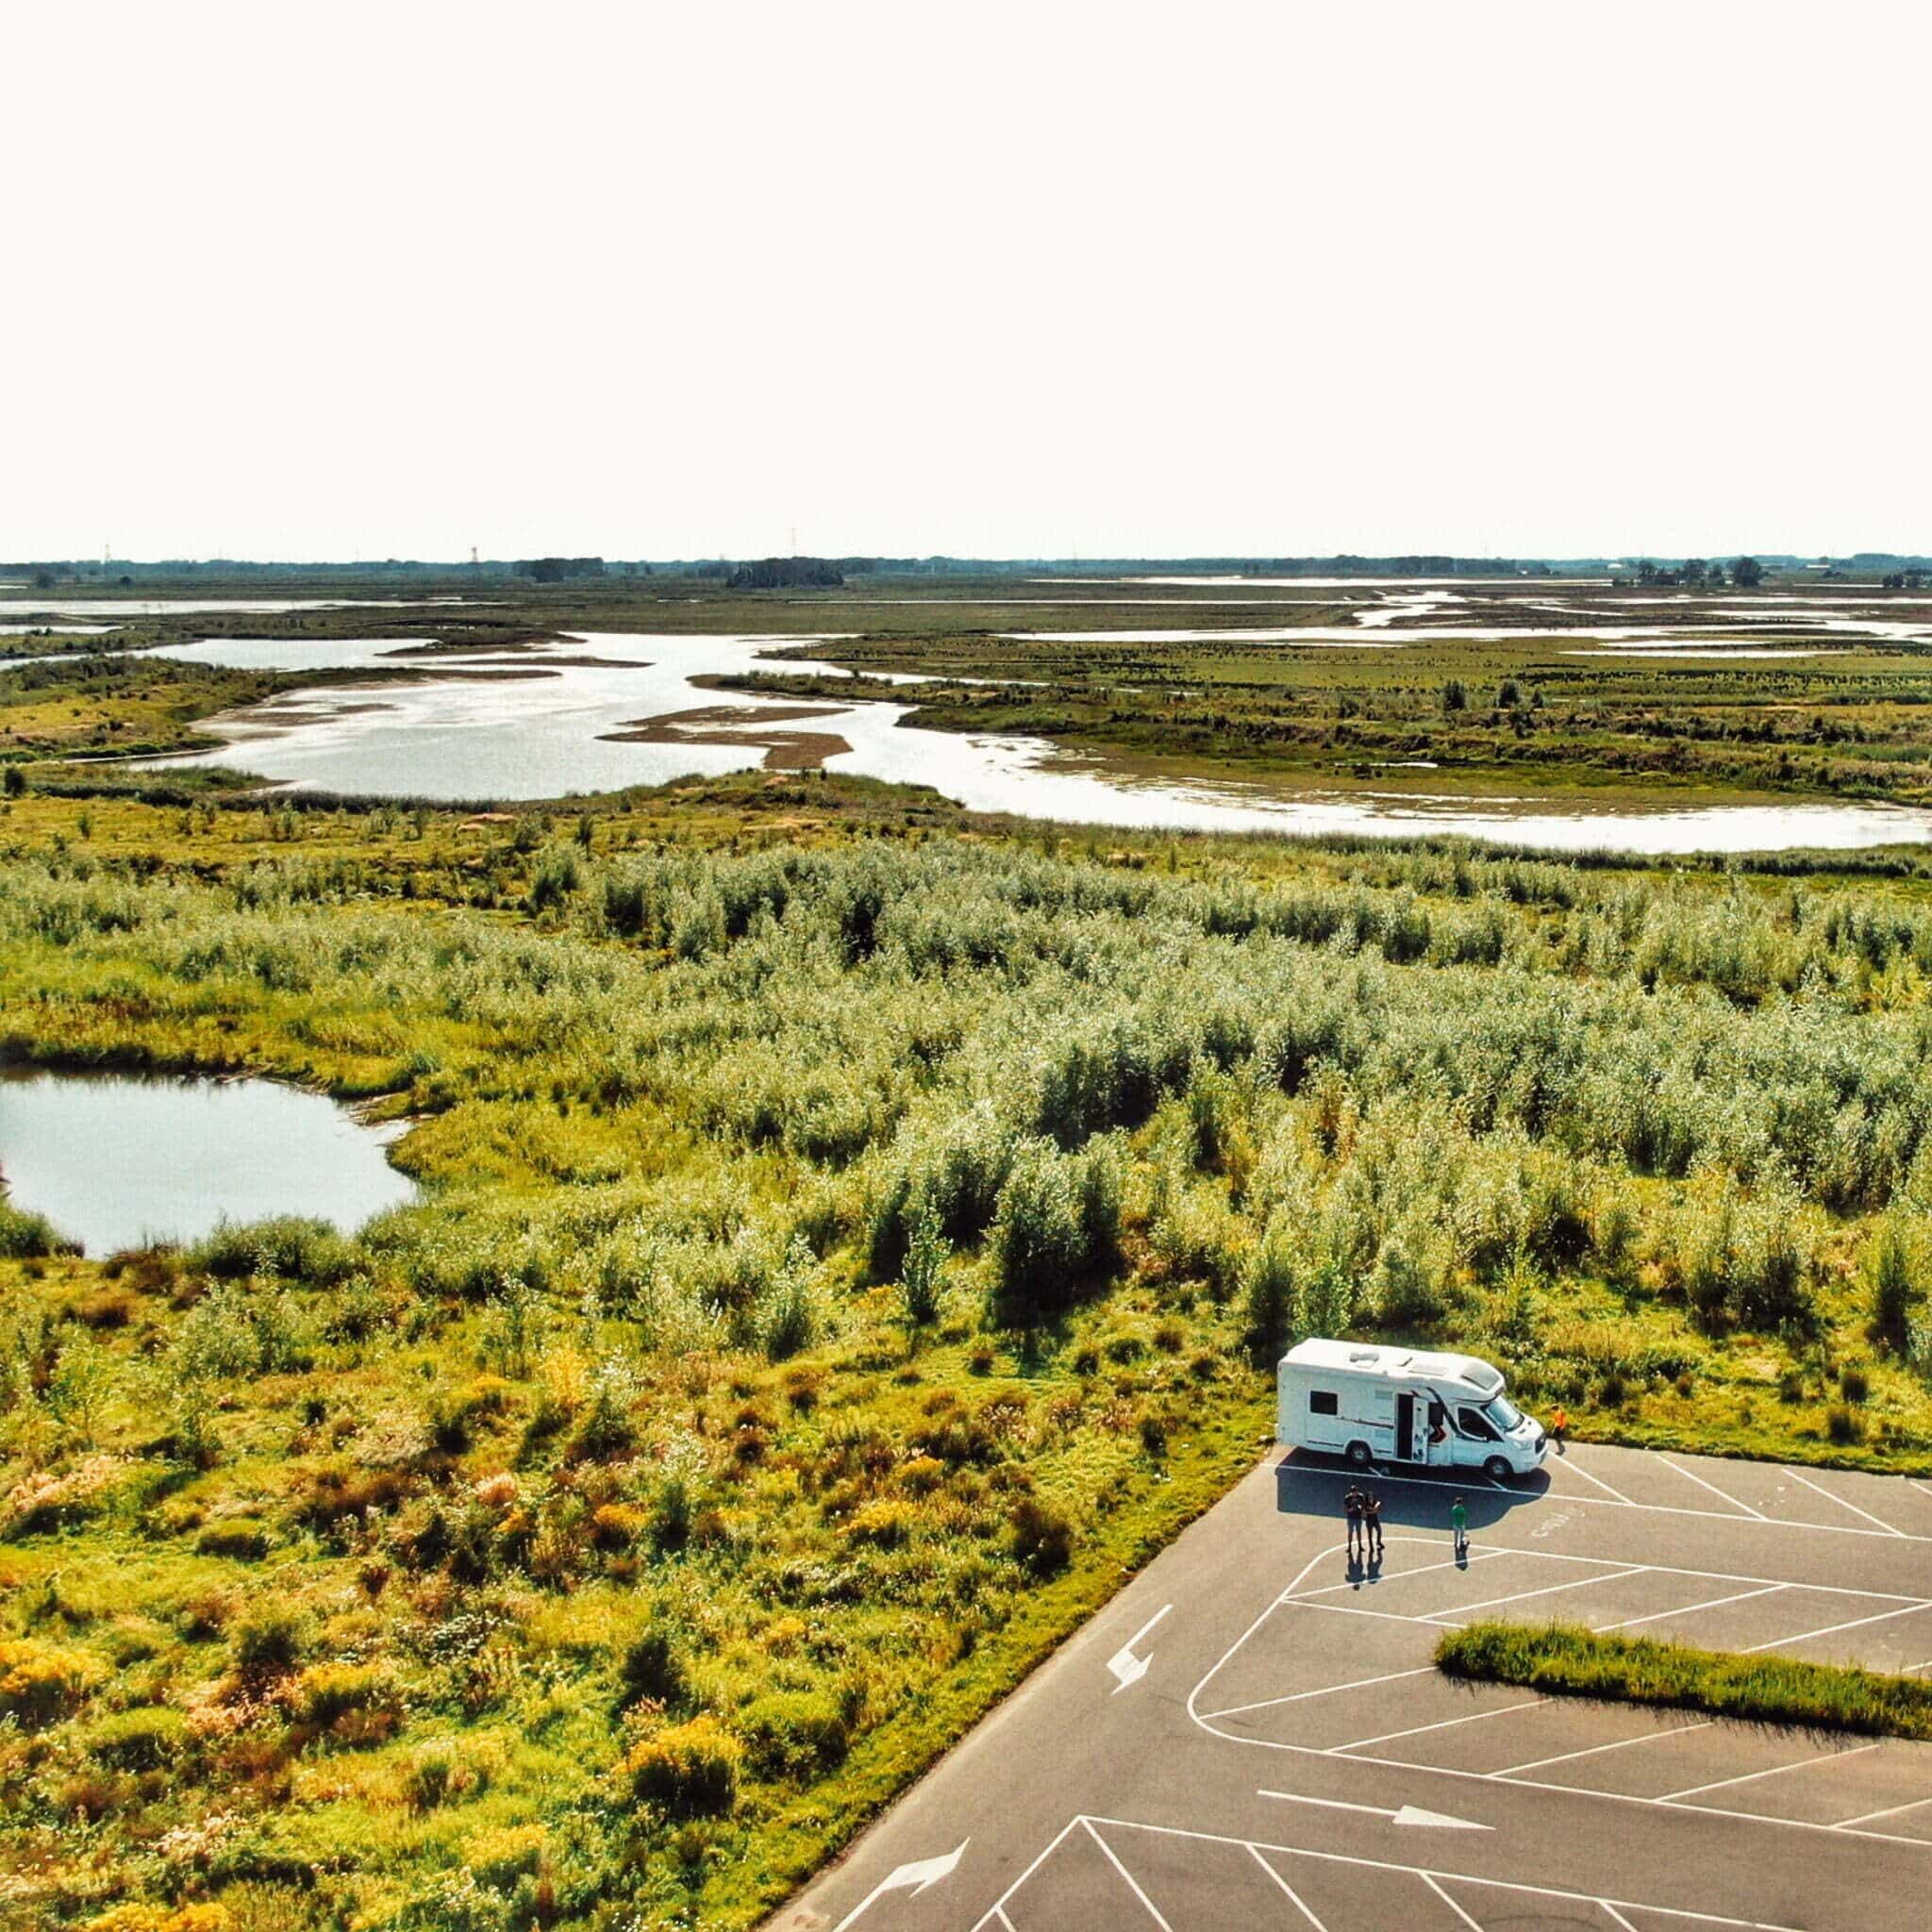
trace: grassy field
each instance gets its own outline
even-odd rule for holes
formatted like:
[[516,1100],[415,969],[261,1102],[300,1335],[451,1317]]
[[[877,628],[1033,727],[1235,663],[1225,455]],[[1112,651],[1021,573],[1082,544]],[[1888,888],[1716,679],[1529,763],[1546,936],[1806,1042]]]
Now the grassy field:
[[1908,1676],[1757,1654],[1717,1652],[1667,1641],[1598,1633],[1577,1624],[1525,1625],[1486,1620],[1443,1634],[1434,1658],[1444,1674],[1466,1680],[1511,1684],[1553,1694],[1694,1710],[1728,1720],[1919,1740],[1932,1739],[1932,1685]]
[[[178,741],[203,714],[293,683],[26,641],[0,695],[0,1057],[56,1066],[258,1072],[328,1091],[407,1127],[394,1151],[425,1198],[348,1238],[310,1224],[233,1229],[192,1250],[80,1257],[19,1202],[0,1221],[0,1925],[165,1932],[750,1925],[1246,1466],[1268,1440],[1273,1357],[1308,1331],[1450,1341],[1503,1361],[1529,1407],[1564,1401],[1579,1437],[1931,1472],[1932,863],[1916,851],[1664,866],[1416,844],[1172,839],[971,817],[932,793],[843,777],[752,774],[553,807],[467,810],[252,793],[234,776],[63,762],[63,754]],[[938,692],[935,722],[1052,731],[1133,759],[1355,775],[1364,734],[1414,733],[1475,774],[1550,755],[1551,785],[1628,783],[1627,754],[1690,746],[1657,786],[1825,786],[1840,741],[1797,741],[1791,778],[1765,772],[1777,743],[1694,721],[1902,715],[1914,666],[1591,668],[1484,709],[1468,694],[1541,662],[1534,643],[1358,653],[1079,644],[1016,657],[991,586],[901,604],[880,588],[751,598],[688,584],[509,593],[493,608],[137,619],[135,642],[208,634],[424,638],[504,649],[566,629],[852,630],[851,660],[1009,680]],[[1104,587],[1082,587],[1061,629],[1122,625]]]
[[1268,1439],[1272,1356],[1308,1330],[1447,1339],[1497,1357],[1531,1407],[1563,1398],[1580,1436],[1885,1468],[1932,1470],[1924,1273],[1932,1172],[1924,988],[1932,958],[1924,879],[1565,867],[1476,852],[1124,839],[970,823],[930,798],[840,779],[747,776],[607,800],[580,817],[20,796],[0,804],[0,1053],[57,1064],[258,1071],[330,1091],[410,1124],[396,1152],[426,1196],[348,1240],[305,1225],[233,1230],[193,1251],[76,1257],[18,1206],[0,1224],[0,1688],[7,1924],[150,1925],[196,1902],[234,1927],[746,1925],[755,1921],[1244,1466]]
[[[922,690],[912,723],[938,730],[1018,732],[1103,755],[1122,772],[1169,780],[1206,779],[1290,787],[1674,804],[1804,796],[1924,801],[1932,795],[1931,643],[1847,634],[1809,608],[1817,585],[1674,602],[1596,587],[1464,586],[1455,605],[1422,607],[1351,638],[1296,644],[1295,631],[1332,632],[1377,613],[1376,591],[1205,583],[1180,586],[875,577],[833,590],[747,593],[702,579],[605,580],[545,589],[491,581],[473,604],[253,614],[145,615],[137,601],[118,646],[220,636],[321,641],[337,637],[431,638],[450,648],[513,651],[522,641],[578,631],[827,635],[800,651],[879,677],[870,694],[905,701],[879,675],[914,673],[946,680]],[[50,695],[11,741],[0,736],[0,759],[150,741],[152,713],[116,723],[88,691],[64,704]],[[1785,659],[1626,656],[1591,640],[1603,627],[1659,629],[1674,646],[1782,647]],[[1838,586],[1829,608],[1886,625],[1932,615],[1925,597]],[[782,666],[720,687],[847,701],[865,685],[785,672]],[[1107,631],[1202,633],[1185,641],[1108,641]],[[208,683],[195,716],[248,694]],[[1453,640],[1416,633],[1457,624],[1474,634]],[[59,640],[14,639],[12,651],[42,650]],[[1280,629],[1285,641],[1257,643],[1240,632]],[[0,701],[16,681],[0,671]]]

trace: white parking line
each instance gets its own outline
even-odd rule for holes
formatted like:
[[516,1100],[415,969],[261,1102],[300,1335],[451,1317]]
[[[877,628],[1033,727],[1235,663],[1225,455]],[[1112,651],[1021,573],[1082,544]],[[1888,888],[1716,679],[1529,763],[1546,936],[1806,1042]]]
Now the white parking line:
[[[1925,1851],[1932,1850],[1932,1840],[1776,1815],[1715,1807],[1674,1807],[1745,1824],[1812,1832],[1841,1833]],[[1517,1786],[1568,1797],[1591,1797],[1651,1808],[1660,1808],[1657,1798],[1603,1788],[1567,1785],[1520,1777],[1507,1780]],[[1413,1774],[1482,1782],[1497,1781],[1490,1774],[1437,1764],[1420,1764],[1416,1761],[1350,1755],[1349,1762],[1374,1765]],[[1212,1732],[1229,1741],[1311,1757],[1332,1757],[1337,1754],[1327,1748]],[[1641,1909],[1657,1912],[1664,1907],[1641,1906]]]
[[[1735,1509],[1717,1510],[1619,1500],[1572,1493],[1556,1500],[1579,1507],[1625,1507],[1640,1511],[1732,1523],[1754,1521],[1785,1529],[1826,1534],[1872,1537],[1886,1535],[1922,1543],[1932,1543],[1932,1535],[1865,1528],[1856,1525],[1767,1517],[1756,1511],[1740,1515],[1741,1504]],[[1379,1480],[1394,1485],[1422,1488],[1446,1493],[1448,1486],[1441,1481],[1385,1474]],[[1274,1465],[1277,1475],[1284,1473],[1311,1478],[1319,1476],[1335,1477],[1339,1472],[1310,1467],[1298,1467],[1284,1459]],[[1524,1495],[1525,1504],[1540,1499]]]
[[1337,1756],[1376,1744],[1457,1726],[1545,1705],[1550,1699],[1539,1697],[1487,1710],[1357,1740],[1328,1748],[1324,1755]]
[[1565,1457],[1557,1466],[1580,1475],[1602,1490],[1618,1502],[1631,1507],[1644,1507],[1638,1504],[1581,1464]]
[[1424,1620],[1414,1615],[1375,1609],[1351,1604],[1328,1603],[1302,1597],[1289,1597],[1281,1600],[1271,1608],[1292,1608],[1350,1615],[1385,1621],[1393,1621],[1419,1625]]
[[1859,1516],[1891,1536],[1902,1538],[1905,1534],[1870,1512],[1827,1490],[1794,1468],[1786,1467],[1785,1472],[1797,1481],[1827,1500]]
[[1102,1837],[1091,1818],[1085,1821],[1085,1828],[1090,1836],[1144,1907],[1162,1932],[1173,1932],[1173,1927],[1148,1897],[1132,1875]]
[[[1295,1594],[1300,1583],[1322,1563],[1341,1553],[1341,1545],[1332,1545],[1307,1561],[1281,1595],[1272,1601],[1223,1655],[1191,1692],[1186,1705],[1190,1717],[1208,1734],[1231,1742],[1314,1757],[1348,1755],[1350,1762],[1376,1764],[1413,1773],[1419,1769],[1434,1775],[1486,1781],[1502,1781],[1566,1796],[1588,1795],[1621,1803],[1657,1807],[1660,1800],[1625,1791],[1550,1782],[1522,1775],[1570,1756],[1592,1756],[1595,1750],[1617,1748],[1615,1744],[1516,1766],[1500,1773],[1483,1773],[1433,1764],[1419,1766],[1412,1761],[1361,1755],[1375,1743],[1441,1727],[1437,1725],[1421,1726],[1415,1731],[1357,1740],[1332,1749],[1234,1733],[1216,1728],[1214,1718],[1233,1713],[1202,1713],[1197,1707],[1202,1692],[1258,1632],[1263,1624],[1281,1607],[1298,1604],[1307,1607],[1334,1609],[1356,1614],[1372,1614],[1388,1621],[1407,1621],[1427,1628],[1425,1621],[1417,1617],[1403,1618],[1392,1613],[1354,1611],[1347,1606],[1312,1603]],[[1773,1648],[1778,1643],[1800,1642],[1839,1630],[1884,1621],[1920,1609],[1932,1609],[1932,1599],[1850,1587],[1781,1583],[1761,1578],[1667,1565],[1633,1565],[1625,1570],[1754,1586],[1749,1590],[1662,1615],[1682,1615],[1721,1603],[1785,1590],[1804,1590],[1857,1600],[1889,1603],[1893,1607],[1800,1637],[1775,1640],[1774,1644],[1757,1646],[1759,1650]],[[1848,1821],[1835,1825],[1720,1807],[1703,1806],[1681,1807],[1744,1823],[1807,1831],[1833,1831],[1922,1850],[1931,1848],[1926,1839],[1864,1829],[1864,1821]],[[1499,1553],[1530,1557],[1547,1563],[1587,1564],[1598,1572],[1607,1559],[1582,1557],[1557,1551],[1508,1549]],[[1291,1703],[1348,1686],[1323,1686],[1264,1703]],[[1616,1740],[1617,1744],[1654,1741],[1697,1725],[1676,1725],[1661,1730],[1653,1737]],[[1477,1716],[1500,1715],[1553,1701],[1541,1698],[1474,1715]],[[1391,1538],[1390,1541],[1426,1542],[1430,1538]],[[1911,1669],[1932,1669],[1932,1657]],[[1646,1912],[1664,1911],[1665,1907],[1641,1907]],[[1396,1675],[1424,1674],[1424,1668]],[[1877,1532],[1852,1529],[1851,1534],[1870,1535]],[[1460,1719],[1446,1721],[1449,1724],[1469,1721]],[[1258,1708],[1259,1705],[1237,1708]]]
[[1624,1899],[1615,1899],[1561,1889],[1400,1864],[1356,1856],[1243,1840],[1224,1835],[1104,1817],[1075,1819],[1074,1824],[1102,1824],[1118,1829],[1274,1853],[1286,1857],[1441,1880],[1516,1894],[1596,1906],[1675,1919],[1710,1926],[1738,1928],[1738,1932],[1799,1932],[1799,1928]]
[[[1641,1574],[1646,1566],[1631,1565],[1619,1570],[1607,1572],[1602,1575],[1573,1578],[1566,1582],[1470,1604],[1451,1607],[1454,1616],[1460,1617],[1477,1610],[1503,1607],[1535,1598]],[[1446,1623],[1451,1613],[1446,1611],[1421,1617],[1417,1621],[1427,1623]]]
[[1621,1749],[1633,1745],[1656,1742],[1661,1738],[1714,1726],[1716,1720],[1702,1720],[1680,1725],[1674,1725],[1598,1745],[1564,1753],[1495,1771],[1484,1774],[1493,1779],[1510,1780],[1526,1772],[1541,1769],[1551,1765]]
[[1616,1907],[1607,1900],[1597,1900],[1597,1904],[1615,1923],[1624,1932],[1637,1932],[1637,1927]]
[[1840,1751],[1829,1751],[1780,1765],[1658,1795],[1654,1802],[1671,1804],[1699,1793],[1771,1777],[1793,1770],[1826,1761],[1854,1757],[1877,1748],[1882,1740]]
[[1668,1467],[1686,1476],[1721,1499],[1732,1505],[1735,1509],[1761,1522],[1772,1521],[1762,1512],[1740,1501],[1660,1452],[1657,1459]]
[[1231,1716],[1263,1708],[1341,1693],[1420,1674],[1434,1674],[1436,1667],[1432,1664],[1364,1679],[1342,1683],[1221,1709],[1203,1714],[1203,1721]]
[[1927,1607],[1925,1603],[1906,1604],[1901,1607],[1789,1637],[1781,1637],[1765,1643],[1746,1647],[1744,1654],[1754,1654],[1805,1641],[1874,1624]]
[[1327,1929],[1302,1899],[1288,1884],[1286,1880],[1262,1856],[1258,1849],[1251,1843],[1246,1847],[1251,1855],[1316,1932],[1327,1932]]
[[1832,1828],[1839,1829],[1850,1829],[1869,1824],[1876,1820],[1893,1816],[1932,1803],[1932,1791],[1924,1796],[1895,1806],[1840,1822]]
[[1421,1873],[1423,1881],[1456,1915],[1471,1932],[1484,1932],[1484,1928],[1462,1908],[1443,1889],[1430,1874]]
[[[1278,1601],[1307,1601],[1320,1596],[1348,1592],[1357,1592],[1362,1586],[1352,1581],[1321,1587],[1316,1590],[1295,1592],[1291,1587]],[[1450,1558],[1421,1565],[1412,1570],[1387,1573],[1390,1577],[1397,1575],[1406,1578],[1460,1566],[1465,1559]],[[1528,1554],[1501,1549],[1491,1549],[1473,1556],[1466,1560],[1471,1563],[1512,1554]],[[1392,1541],[1408,1541],[1421,1540],[1398,1537]]]
[[1600,1633],[1631,1628],[1651,1622],[1687,1615],[1784,1591],[1792,1587],[1785,1584],[1770,1584],[1747,1591],[1687,1606],[1666,1609],[1598,1626]]
[[1087,1821],[1077,1813],[1041,1850],[974,1926],[974,1932],[980,1932],[996,1914],[1004,1921],[1007,1917],[1004,1907],[1072,1833]]

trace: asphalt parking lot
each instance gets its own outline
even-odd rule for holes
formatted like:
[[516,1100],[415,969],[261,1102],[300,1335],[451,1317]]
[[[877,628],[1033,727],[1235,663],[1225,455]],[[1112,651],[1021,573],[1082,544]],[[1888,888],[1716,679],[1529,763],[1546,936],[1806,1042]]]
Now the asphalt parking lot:
[[[1288,1927],[1330,1932],[1746,1926],[1768,1932],[1883,1932],[1932,1924],[1932,1745],[1807,1734],[1447,1683],[1427,1660],[1441,1630],[1477,1616],[1563,1619],[1707,1643],[1912,1672],[1932,1670],[1932,1483],[1575,1445],[1541,1475],[1511,1486],[1376,1472],[1388,1533],[1384,1560],[1372,1570],[1347,1560],[1339,1501],[1353,1476],[1335,1463],[1278,1451],[1173,1545],[773,1923],[783,1932],[1086,1932],[1086,1928]],[[1452,1494],[1468,1499],[1473,1548],[1457,1562],[1445,1527]]]

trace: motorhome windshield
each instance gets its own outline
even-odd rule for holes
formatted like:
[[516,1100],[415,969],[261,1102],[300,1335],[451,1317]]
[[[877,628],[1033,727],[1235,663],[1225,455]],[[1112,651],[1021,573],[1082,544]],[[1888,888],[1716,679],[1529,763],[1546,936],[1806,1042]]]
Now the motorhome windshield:
[[1522,1414],[1506,1395],[1500,1393],[1485,1406],[1484,1413],[1506,1434],[1513,1432],[1523,1421]]

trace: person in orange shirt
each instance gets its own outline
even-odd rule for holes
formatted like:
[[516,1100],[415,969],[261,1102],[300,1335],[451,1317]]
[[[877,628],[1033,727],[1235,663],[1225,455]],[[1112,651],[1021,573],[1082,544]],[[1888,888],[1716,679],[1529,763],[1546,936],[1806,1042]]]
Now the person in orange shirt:
[[1550,1434],[1560,1454],[1565,1453],[1565,1440],[1568,1424],[1567,1410],[1559,1404],[1552,1415]]

